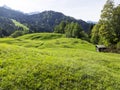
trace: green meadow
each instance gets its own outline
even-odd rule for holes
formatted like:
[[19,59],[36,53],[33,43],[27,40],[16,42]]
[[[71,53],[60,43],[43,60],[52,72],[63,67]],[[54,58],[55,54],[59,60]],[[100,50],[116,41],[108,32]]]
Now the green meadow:
[[26,35],[16,38],[1,38],[0,41],[0,90],[120,90],[120,54],[110,53],[102,53],[96,52],[95,47],[96,46],[84,40],[73,38],[65,38],[65,36],[61,34],[47,33],[38,33],[34,34],[30,34]]
[[23,29],[28,31],[30,29],[28,27],[15,20],[13,18],[12,21],[15,25],[15,26],[23,28]]

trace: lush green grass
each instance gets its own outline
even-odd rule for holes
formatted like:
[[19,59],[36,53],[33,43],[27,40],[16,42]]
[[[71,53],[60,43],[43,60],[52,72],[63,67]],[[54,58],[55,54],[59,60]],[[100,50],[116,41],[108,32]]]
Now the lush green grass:
[[55,33],[57,34],[53,33],[36,33],[34,34],[29,34],[19,37],[19,39],[23,39],[34,40],[50,40],[55,39],[64,38],[66,36],[62,34],[59,34]]
[[16,26],[24,28],[23,29],[28,31],[30,29],[28,27],[15,20],[13,18],[12,20],[15,25]]
[[5,90],[119,90],[120,88],[120,55],[118,54],[106,53],[99,53],[95,51],[94,45],[91,44],[85,41],[78,39],[66,38],[65,39],[63,35],[55,34],[46,33],[42,34],[36,34],[26,35],[18,38],[12,39],[14,38],[6,38],[0,39],[0,89]]
[[32,47],[30,48],[36,48],[40,49],[47,48],[72,48],[70,49],[74,48],[79,49],[84,49],[88,50],[95,51],[95,49],[94,45],[91,44],[87,42],[80,39],[76,39],[70,38],[69,39],[64,37],[64,35],[51,33],[43,33],[45,34],[41,33],[37,33],[35,34],[30,34],[22,36],[18,38],[4,38],[0,39],[0,43],[4,43],[16,45],[23,46],[28,48]]

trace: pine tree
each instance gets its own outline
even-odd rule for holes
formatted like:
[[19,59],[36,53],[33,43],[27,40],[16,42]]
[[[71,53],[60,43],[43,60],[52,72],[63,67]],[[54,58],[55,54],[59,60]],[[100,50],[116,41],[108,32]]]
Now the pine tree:
[[71,38],[73,35],[72,34],[74,26],[74,22],[70,22],[72,23],[68,23],[65,28],[65,34],[67,38]]
[[77,23],[72,22],[68,24],[67,25],[65,29],[66,38],[67,37],[77,38],[81,38],[85,36],[86,36],[86,35],[81,26]]
[[81,27],[78,23],[74,23],[73,29],[72,32],[72,37],[76,38],[80,38],[80,32],[83,31]]
[[55,26],[54,31],[56,33],[58,33],[65,34],[67,38],[83,38],[88,40],[88,35],[84,32],[82,28],[78,23],[72,22],[66,22],[62,21],[59,25]]
[[65,32],[66,22],[62,21],[59,25],[55,26],[54,31],[55,33],[59,33],[64,34]]

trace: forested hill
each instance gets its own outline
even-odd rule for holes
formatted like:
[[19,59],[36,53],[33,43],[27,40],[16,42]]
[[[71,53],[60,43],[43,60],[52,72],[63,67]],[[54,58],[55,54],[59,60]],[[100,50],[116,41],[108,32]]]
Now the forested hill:
[[26,15],[24,13],[10,9],[11,8],[1,7],[0,8],[0,16],[12,19],[20,20],[24,19]]
[[63,21],[78,22],[86,32],[89,30],[90,24],[82,20],[76,20],[76,19],[72,17],[66,16],[63,14],[58,12],[52,11],[45,11],[41,13],[35,14],[29,15],[31,14],[25,14],[21,12],[13,10],[8,8],[2,7],[0,7],[0,16],[5,18],[14,19],[25,25],[29,27],[31,33],[32,32],[52,32],[55,25],[58,25],[61,21],[65,20]]
[[[56,25],[57,25],[62,21],[77,22],[81,25],[84,30],[87,31],[89,28],[89,24],[82,20],[77,20],[72,17],[66,16],[63,14],[59,12],[51,11],[45,11],[43,12],[38,14],[30,15],[27,23],[29,23],[32,27],[32,24],[39,25],[41,25],[39,26],[43,29],[49,30],[50,31],[54,29],[52,28]],[[36,29],[37,31],[37,28]]]
[[0,16],[0,37],[9,36],[11,34],[15,32],[16,29],[17,31],[17,28],[14,23],[13,23],[11,19],[3,17]]

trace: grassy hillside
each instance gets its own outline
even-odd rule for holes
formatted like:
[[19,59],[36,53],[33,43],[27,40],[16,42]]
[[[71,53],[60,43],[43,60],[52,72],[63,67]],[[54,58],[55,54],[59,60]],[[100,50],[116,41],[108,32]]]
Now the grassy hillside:
[[15,20],[13,18],[12,21],[15,25],[16,26],[23,28],[23,30],[27,30],[28,32],[29,28],[28,27]]
[[120,88],[120,55],[118,54],[106,53],[99,53],[95,51],[95,46],[85,41],[79,39],[65,38],[64,39],[64,35],[57,34],[43,33],[41,34],[31,34],[16,38],[6,38],[0,39],[0,89],[3,90],[119,90]]
[[47,40],[56,39],[62,38],[66,37],[62,34],[59,34],[55,33],[57,34],[51,33],[36,33],[34,34],[28,34],[20,37],[18,38],[23,39],[36,40]]

